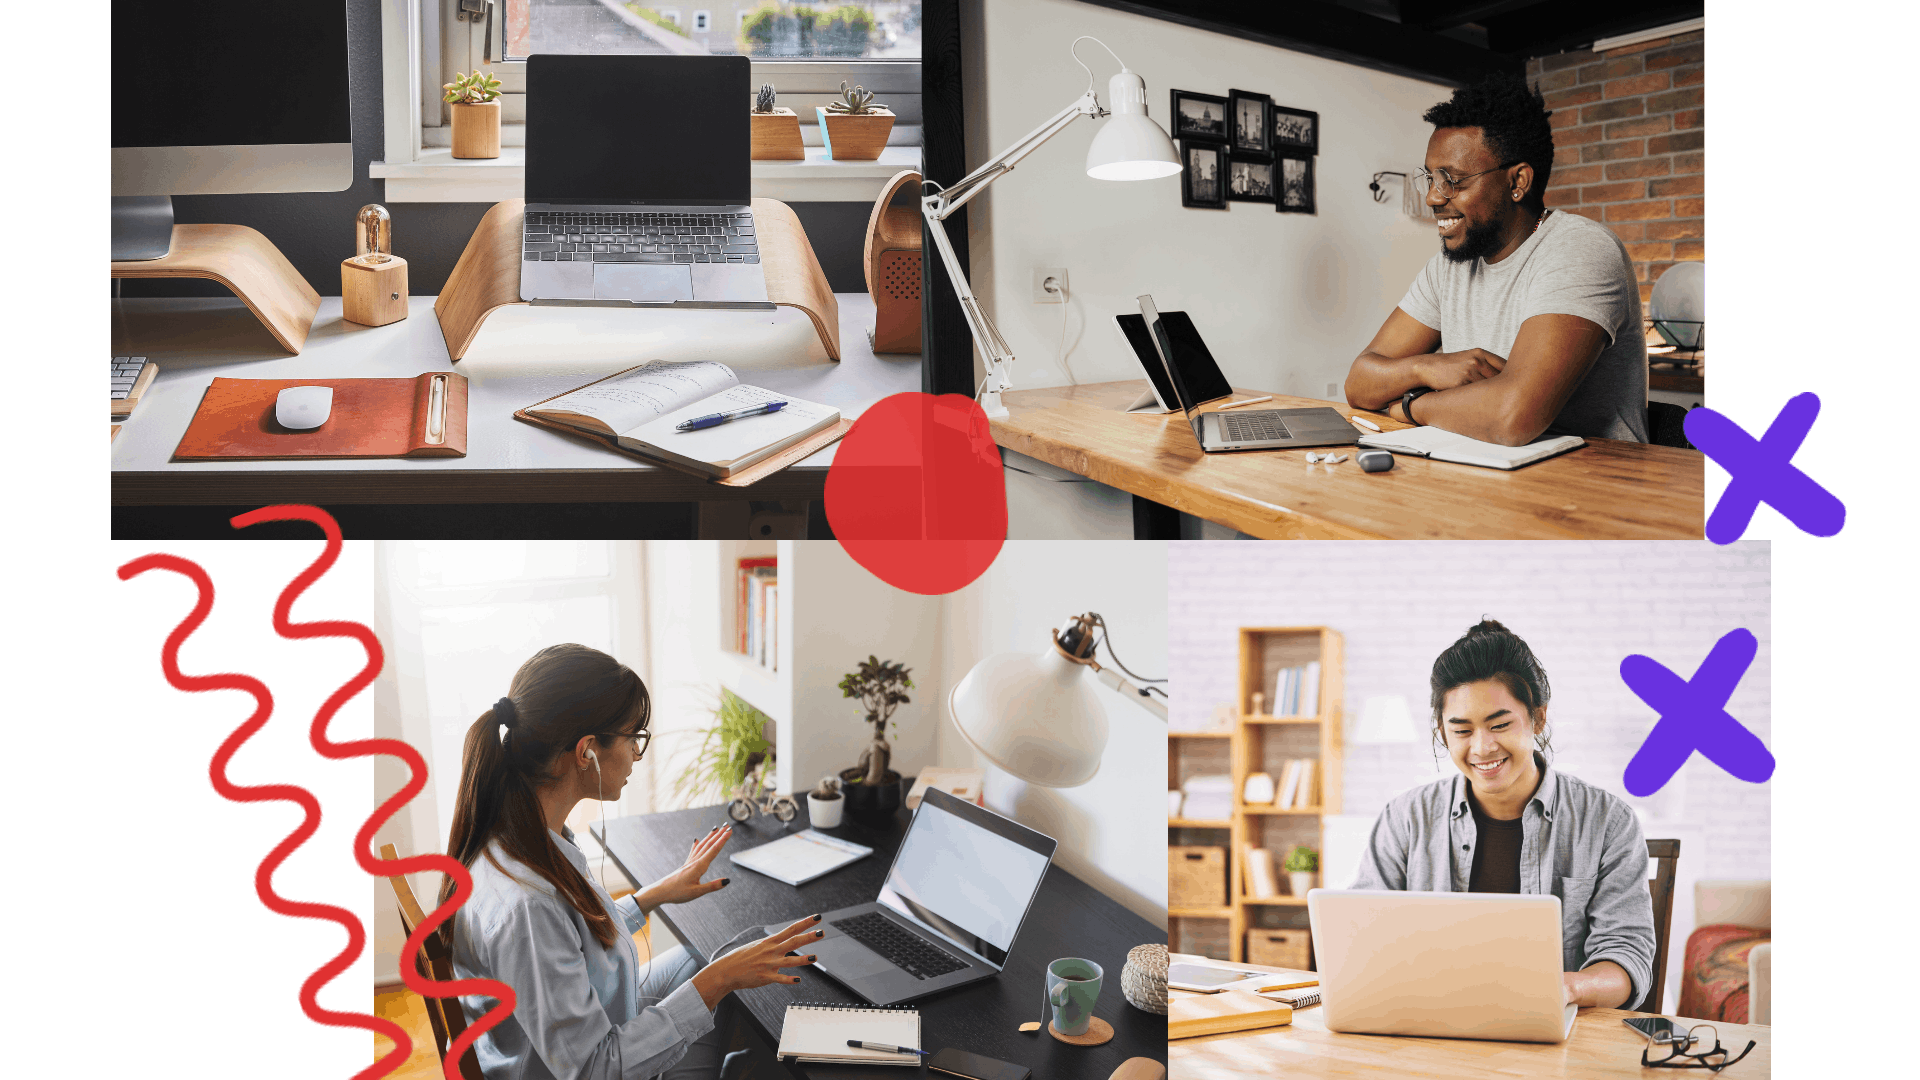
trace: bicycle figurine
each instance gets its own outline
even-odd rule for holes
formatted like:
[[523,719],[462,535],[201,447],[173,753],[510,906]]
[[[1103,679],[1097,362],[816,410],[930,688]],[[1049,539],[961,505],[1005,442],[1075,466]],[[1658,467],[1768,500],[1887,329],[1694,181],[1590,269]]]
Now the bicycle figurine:
[[727,814],[736,822],[746,822],[757,813],[767,813],[784,823],[792,822],[798,814],[798,805],[790,795],[777,795],[769,790],[765,774],[772,761],[772,755],[763,752],[750,755],[745,779],[734,790]]

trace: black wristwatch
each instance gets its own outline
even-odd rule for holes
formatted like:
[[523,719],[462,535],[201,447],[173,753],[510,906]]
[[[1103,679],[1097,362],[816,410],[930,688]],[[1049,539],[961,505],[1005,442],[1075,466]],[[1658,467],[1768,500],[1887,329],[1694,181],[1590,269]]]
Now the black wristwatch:
[[1431,388],[1423,387],[1418,387],[1408,391],[1402,398],[1403,412],[1408,423],[1418,424],[1411,412],[1411,404],[1418,397],[1432,392]]

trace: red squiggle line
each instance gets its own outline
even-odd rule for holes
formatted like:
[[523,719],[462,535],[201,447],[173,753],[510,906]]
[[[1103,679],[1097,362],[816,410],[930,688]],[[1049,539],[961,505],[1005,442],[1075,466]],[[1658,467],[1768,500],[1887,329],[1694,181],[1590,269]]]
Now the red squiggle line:
[[[383,664],[383,651],[375,635],[364,625],[349,621],[291,622],[290,613],[294,601],[336,562],[341,546],[341,533],[333,518],[316,506],[268,506],[231,519],[236,529],[267,521],[300,520],[317,524],[327,537],[322,554],[281,592],[272,614],[275,631],[287,638],[351,637],[362,644],[368,663],[323,703],[310,729],[310,741],[317,752],[330,760],[390,753],[408,762],[410,781],[371,814],[355,837],[355,858],[364,872],[380,877],[434,870],[451,876],[457,885],[450,899],[425,917],[406,942],[403,957],[415,957],[428,935],[438,930],[472,894],[471,878],[466,868],[449,856],[428,854],[388,861],[372,856],[373,835],[402,806],[424,789],[428,768],[416,749],[398,740],[374,738],[341,743],[328,739],[325,728],[341,706],[373,681]],[[480,1036],[508,1019],[517,1003],[513,988],[497,980],[471,979],[441,982],[422,977],[412,962],[400,964],[404,984],[424,997],[440,998],[482,994],[497,999],[497,1004],[451,1043],[442,1066],[447,1080],[461,1080],[458,1062]],[[394,1051],[355,1078],[362,1080],[388,1075],[409,1057],[412,1042],[401,1032]]]

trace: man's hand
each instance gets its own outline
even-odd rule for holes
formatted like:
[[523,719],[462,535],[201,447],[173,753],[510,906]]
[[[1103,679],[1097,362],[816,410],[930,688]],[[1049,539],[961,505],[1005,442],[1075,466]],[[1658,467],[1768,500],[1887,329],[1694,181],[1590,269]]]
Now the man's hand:
[[684,902],[725,887],[730,878],[703,883],[700,879],[707,871],[720,848],[731,835],[731,825],[717,827],[691,846],[689,858],[680,868],[640,893],[635,899],[643,911],[650,912],[662,904]]
[[1425,385],[1434,390],[1446,390],[1490,378],[1504,370],[1507,360],[1479,347],[1450,353],[1435,353],[1417,360],[1418,369],[1426,380]]
[[1579,990],[1576,984],[1580,973],[1574,972],[1563,972],[1563,992],[1565,1004],[1579,1004]]

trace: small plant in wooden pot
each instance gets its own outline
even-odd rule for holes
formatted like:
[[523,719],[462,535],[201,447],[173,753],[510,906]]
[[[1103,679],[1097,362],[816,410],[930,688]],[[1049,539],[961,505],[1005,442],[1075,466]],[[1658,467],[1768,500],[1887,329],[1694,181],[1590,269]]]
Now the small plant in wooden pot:
[[840,825],[846,800],[841,795],[839,778],[830,776],[822,779],[817,786],[808,793],[807,798],[810,825],[816,828],[832,828]]
[[855,767],[842,771],[840,777],[845,787],[846,813],[861,821],[882,822],[896,811],[901,801],[900,774],[890,768],[891,747],[885,736],[891,717],[899,705],[911,702],[906,690],[914,689],[909,668],[895,662],[884,662],[871,655],[855,672],[846,674],[838,685],[845,697],[858,699],[865,708],[864,722],[873,724],[873,739],[861,754]]
[[759,89],[751,115],[751,134],[750,157],[755,160],[799,160],[805,157],[798,117],[791,109],[777,106],[775,90],[771,84],[762,84]]
[[490,159],[500,157],[500,124],[499,81],[490,74],[477,69],[469,74],[457,74],[454,81],[443,85],[445,101],[451,105],[452,125],[452,157],[457,158]]
[[841,82],[841,99],[817,109],[823,136],[832,158],[839,160],[876,160],[886,145],[895,116],[887,107],[874,102],[874,94],[860,86],[849,87]]
[[1292,895],[1304,897],[1307,891],[1313,887],[1314,877],[1318,867],[1318,855],[1314,850],[1303,845],[1297,845],[1289,851],[1284,861],[1284,870],[1288,873]]

